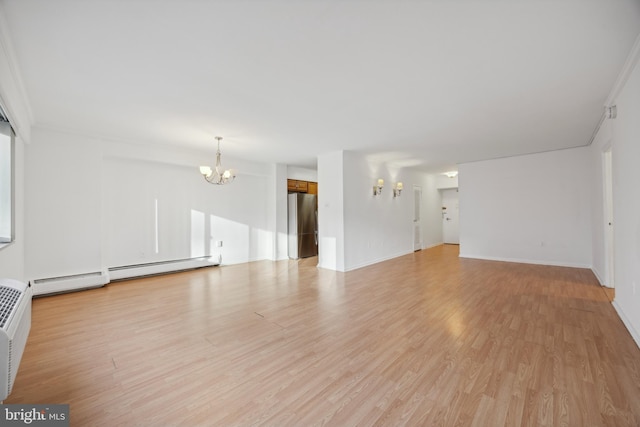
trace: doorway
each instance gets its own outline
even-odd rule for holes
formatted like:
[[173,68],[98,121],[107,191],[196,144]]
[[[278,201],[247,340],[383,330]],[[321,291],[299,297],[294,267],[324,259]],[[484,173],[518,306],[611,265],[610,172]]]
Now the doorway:
[[443,242],[446,244],[459,244],[459,196],[457,187],[452,189],[448,189],[442,190],[442,210],[443,232]]
[[414,204],[413,227],[413,244],[414,252],[422,249],[422,237],[420,221],[421,219],[421,210],[422,190],[420,186],[413,185]]

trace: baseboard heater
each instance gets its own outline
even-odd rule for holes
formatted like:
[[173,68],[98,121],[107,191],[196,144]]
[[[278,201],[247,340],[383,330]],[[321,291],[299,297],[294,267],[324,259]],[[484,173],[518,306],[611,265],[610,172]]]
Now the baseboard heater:
[[102,287],[110,281],[108,272],[104,271],[94,272],[79,274],[38,279],[32,280],[33,296],[43,295],[50,295],[84,289],[88,289]]
[[150,276],[200,268],[216,266],[220,264],[219,258],[209,257],[194,258],[147,263],[108,268],[109,276],[111,281],[119,280],[123,280],[136,277]]

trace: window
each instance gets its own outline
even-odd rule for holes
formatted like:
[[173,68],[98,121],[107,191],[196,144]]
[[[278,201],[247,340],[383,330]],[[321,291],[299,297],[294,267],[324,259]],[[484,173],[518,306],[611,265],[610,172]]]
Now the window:
[[14,135],[10,125],[6,119],[4,113],[0,108],[0,246],[7,243],[11,243],[14,239],[14,170]]

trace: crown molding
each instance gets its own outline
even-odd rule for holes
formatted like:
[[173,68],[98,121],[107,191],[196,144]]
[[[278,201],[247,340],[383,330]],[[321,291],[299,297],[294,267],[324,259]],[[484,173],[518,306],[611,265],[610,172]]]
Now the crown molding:
[[623,67],[618,76],[608,97],[605,102],[605,107],[609,107],[615,105],[616,99],[626,84],[630,76],[640,57],[640,35],[638,35]]

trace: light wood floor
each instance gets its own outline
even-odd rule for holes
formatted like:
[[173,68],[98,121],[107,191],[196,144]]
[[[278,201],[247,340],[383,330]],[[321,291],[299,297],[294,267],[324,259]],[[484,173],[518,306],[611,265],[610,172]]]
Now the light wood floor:
[[302,426],[320,424],[343,426],[393,425],[554,426],[640,426],[640,352],[590,270],[458,259],[458,246],[441,246],[344,274],[315,268],[315,259],[299,261],[259,262],[115,283],[99,289],[34,300],[32,330],[14,388],[6,403],[69,403],[72,426],[186,426],[243,425]]

